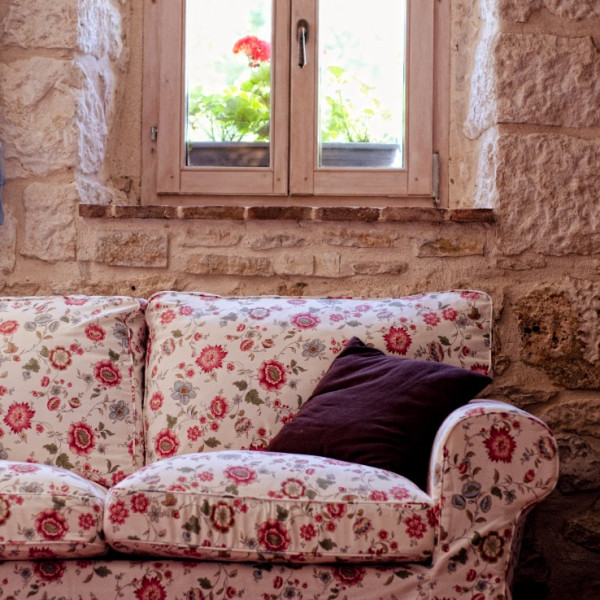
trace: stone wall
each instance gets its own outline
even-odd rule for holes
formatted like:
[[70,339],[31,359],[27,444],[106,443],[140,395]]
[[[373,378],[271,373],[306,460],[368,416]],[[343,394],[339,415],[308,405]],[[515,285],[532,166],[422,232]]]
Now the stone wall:
[[600,3],[596,0],[452,0],[449,210],[285,210],[224,207],[219,211],[176,207],[163,209],[140,208],[141,58],[143,0],[0,0],[0,139],[6,152],[5,225],[0,228],[0,294],[9,295],[81,292],[147,295],[158,289],[198,289],[225,294],[327,294],[387,296],[454,287],[481,288],[491,293],[495,301],[495,381],[488,395],[514,403],[543,417],[555,429],[561,446],[562,472],[558,490],[530,518],[517,575],[516,599],[595,600],[600,597],[600,176]]

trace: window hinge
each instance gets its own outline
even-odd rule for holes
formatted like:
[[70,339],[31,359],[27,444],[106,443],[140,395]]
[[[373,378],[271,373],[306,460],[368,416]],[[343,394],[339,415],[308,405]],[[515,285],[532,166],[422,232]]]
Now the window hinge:
[[156,141],[158,136],[158,130],[157,126],[151,126],[150,131],[150,135],[151,141]]
[[440,158],[439,153],[433,153],[432,158],[432,194],[433,198],[434,206],[438,207],[440,203]]

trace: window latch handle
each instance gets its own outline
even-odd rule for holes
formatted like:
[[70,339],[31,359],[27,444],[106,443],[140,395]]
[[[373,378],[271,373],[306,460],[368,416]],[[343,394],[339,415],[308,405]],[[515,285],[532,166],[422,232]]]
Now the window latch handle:
[[308,38],[308,23],[303,19],[298,22],[297,29],[297,38],[299,46],[298,59],[298,64],[300,68],[304,68],[307,64],[307,57],[306,42]]

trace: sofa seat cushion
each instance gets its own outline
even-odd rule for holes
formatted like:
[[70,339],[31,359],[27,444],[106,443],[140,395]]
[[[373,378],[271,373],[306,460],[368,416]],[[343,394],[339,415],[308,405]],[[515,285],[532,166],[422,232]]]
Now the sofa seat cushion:
[[480,291],[450,291],[390,299],[343,299],[283,297],[213,297],[191,292],[161,292],[151,296],[146,312],[149,334],[144,411],[146,434],[146,459],[148,463],[182,454],[205,451],[264,448],[307,400],[334,360],[352,337],[394,356],[438,362],[486,374],[491,370],[490,340],[492,316],[490,297]]
[[107,487],[143,465],[143,437],[141,421],[142,388],[146,331],[144,311],[145,301],[125,297],[77,296],[0,298],[0,436],[0,459],[45,463],[72,470]]
[[102,520],[106,491],[100,486],[70,471],[46,465],[12,461],[0,461],[0,560],[51,558],[75,558],[102,555],[108,550],[102,532]]
[[314,456],[238,450],[201,453],[178,456],[146,466],[109,490],[104,520],[104,529],[107,542],[119,551],[165,556],[242,561],[273,560],[314,563],[340,561],[419,561],[429,558],[433,549],[436,512],[429,497],[406,478],[382,469]]

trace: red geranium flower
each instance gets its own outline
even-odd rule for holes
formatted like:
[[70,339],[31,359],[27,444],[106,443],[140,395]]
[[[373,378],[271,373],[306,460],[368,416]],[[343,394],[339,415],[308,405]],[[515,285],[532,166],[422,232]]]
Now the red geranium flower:
[[158,577],[151,578],[144,576],[141,582],[140,587],[135,591],[135,595],[138,600],[165,600],[166,596],[166,592]]
[[105,332],[103,328],[97,325],[89,325],[85,330],[86,337],[92,341],[97,342],[102,341],[105,337]]
[[250,67],[256,67],[265,62],[270,61],[270,43],[264,41],[253,35],[249,35],[242,38],[235,42],[233,49],[233,54],[244,53],[248,58]]
[[334,577],[342,583],[346,585],[356,585],[362,581],[366,572],[363,567],[349,565],[345,565],[340,567],[336,567],[334,570]]
[[228,411],[228,405],[226,399],[222,396],[216,396],[212,401],[210,405],[210,410],[212,414],[215,418],[222,419],[225,417]]
[[61,370],[65,370],[71,363],[71,354],[68,350],[63,347],[59,346],[54,349],[50,352],[49,359],[51,364],[57,369]]
[[241,466],[234,466],[228,467],[225,471],[226,476],[237,484],[249,484],[256,480],[257,476],[256,472],[254,470],[244,466],[240,465]]
[[57,541],[64,537],[69,528],[66,519],[54,509],[46,509],[40,513],[39,513],[35,521],[35,526],[39,534],[45,539],[53,541]]
[[420,515],[415,514],[411,517],[407,518],[404,522],[407,527],[406,532],[410,538],[414,538],[421,539],[426,531],[427,527],[423,521]]
[[487,449],[490,460],[494,462],[501,462],[510,463],[512,460],[513,454],[516,447],[516,443],[512,435],[511,436],[507,427],[500,429],[492,426],[489,436],[484,442]]
[[208,346],[203,349],[195,362],[205,372],[209,372],[217,368],[222,367],[223,361],[227,354],[227,351],[223,350],[222,345],[215,345],[213,346]]
[[82,529],[86,530],[90,529],[96,525],[96,519],[92,513],[84,513],[79,516],[79,525]]
[[94,374],[97,380],[101,382],[104,386],[113,387],[117,386],[121,383],[122,377],[120,372],[114,364],[108,360],[97,362],[94,368]]
[[434,312],[430,312],[423,315],[423,320],[426,324],[431,326],[435,326],[439,324],[440,320],[439,316]]
[[138,493],[131,497],[131,505],[133,512],[142,514],[146,513],[150,504],[150,500],[146,495],[142,493]]
[[160,431],[156,438],[154,446],[157,453],[163,458],[167,458],[174,455],[177,451],[180,445],[179,441],[175,433],[169,429],[164,428]]
[[19,433],[24,430],[31,428],[31,420],[35,414],[35,411],[30,408],[29,404],[23,402],[21,403],[14,403],[9,406],[7,413],[3,419],[6,425],[15,433]]
[[287,379],[284,365],[278,361],[272,360],[268,360],[261,365],[258,376],[260,385],[270,391],[276,391],[282,388],[285,383],[286,383]]
[[36,576],[37,576],[44,581],[51,582],[61,579],[66,569],[66,564],[62,561],[56,561],[44,561],[36,562],[33,570]]
[[316,327],[320,323],[320,319],[314,315],[310,313],[299,313],[301,314],[294,315],[291,319],[291,323],[297,327],[301,329],[307,329]]
[[458,316],[458,312],[454,308],[450,307],[442,310],[442,315],[444,319],[450,321],[454,321],[456,320]]
[[0,334],[5,335],[9,335],[13,333],[17,330],[18,326],[18,322],[14,320],[5,321],[0,324]]
[[326,510],[330,517],[340,519],[345,515],[347,507],[344,503],[326,503]]
[[129,515],[129,510],[127,509],[123,500],[119,500],[109,506],[109,518],[111,523],[116,524],[124,524],[126,520]]
[[89,454],[95,446],[95,438],[93,429],[90,426],[83,422],[70,424],[67,440],[71,451],[76,454],[82,456]]
[[262,523],[258,532],[258,536],[259,544],[268,551],[278,552],[285,551],[289,545],[291,537],[287,530],[282,523],[275,519],[269,519]]
[[383,336],[386,343],[386,347],[389,352],[405,355],[412,342],[412,338],[404,328],[398,327],[390,327],[389,332]]

